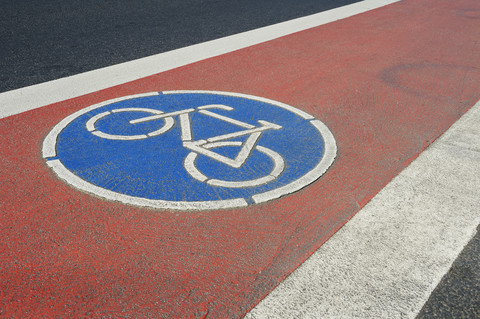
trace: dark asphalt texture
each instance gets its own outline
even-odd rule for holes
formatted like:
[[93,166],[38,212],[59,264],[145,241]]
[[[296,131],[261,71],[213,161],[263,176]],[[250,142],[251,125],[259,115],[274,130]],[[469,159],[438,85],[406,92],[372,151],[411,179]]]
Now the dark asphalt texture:
[[0,92],[6,91],[92,70],[175,49],[311,14],[359,1],[357,0],[228,0],[139,0],[135,1],[115,0],[46,0],[42,1],[24,0],[2,0],[0,14]]
[[[0,92],[7,91],[96,69],[245,31],[342,6],[358,0],[218,0],[140,0],[136,1],[90,0],[77,1],[51,0],[38,1],[28,0],[2,0],[0,9]],[[417,318],[480,318],[480,234],[478,233],[464,250],[432,295]]]
[[461,319],[480,318],[480,225],[475,236],[464,249],[451,268],[431,295],[428,301],[418,315],[416,319],[443,318]]

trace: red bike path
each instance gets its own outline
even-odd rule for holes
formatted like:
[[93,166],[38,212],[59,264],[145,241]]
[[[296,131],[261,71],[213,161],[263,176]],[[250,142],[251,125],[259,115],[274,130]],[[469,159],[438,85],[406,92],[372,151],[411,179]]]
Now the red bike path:
[[[101,317],[230,318],[241,317],[304,261],[390,181],[480,98],[480,34],[479,3],[475,0],[445,1],[420,1],[407,0],[359,15],[107,89],[12,116],[0,120],[1,161],[0,208],[0,308],[7,317]],[[41,153],[43,140],[54,125],[73,112],[102,101],[138,93],[168,90],[208,90],[244,93],[283,102],[305,111],[326,124],[335,136],[338,150],[337,158],[329,170],[315,183],[295,193],[270,202],[245,208],[208,211],[166,211],[131,206],[98,198],[75,189],[58,179],[46,165]]]

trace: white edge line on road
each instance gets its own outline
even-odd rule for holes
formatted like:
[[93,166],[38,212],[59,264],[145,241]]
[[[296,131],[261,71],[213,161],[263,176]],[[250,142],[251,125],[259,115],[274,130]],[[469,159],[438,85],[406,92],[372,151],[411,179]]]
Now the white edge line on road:
[[47,105],[86,94],[166,71],[209,58],[217,56],[294,33],[342,19],[390,4],[401,0],[367,0],[357,3],[311,15],[245,32],[198,44],[143,58],[99,69],[27,87],[5,92],[0,94],[0,118],[20,113]]
[[253,309],[244,317],[248,319],[271,318],[415,318],[432,292],[465,246],[474,235],[480,220],[480,129],[480,101],[385,187],[344,226]]

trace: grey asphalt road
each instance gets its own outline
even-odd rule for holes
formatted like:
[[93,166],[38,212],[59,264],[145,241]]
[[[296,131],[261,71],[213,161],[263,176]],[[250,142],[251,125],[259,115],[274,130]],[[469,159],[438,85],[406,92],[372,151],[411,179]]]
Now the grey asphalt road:
[[[355,0],[238,0],[175,0],[101,1],[93,0],[75,1],[47,0],[43,1],[21,0],[3,0],[0,6],[0,92],[7,91],[151,55],[307,15],[359,1]],[[480,318],[480,234],[478,233],[455,262],[420,313],[417,318]]]
[[170,0],[107,1],[87,0],[80,1],[47,0],[43,1],[21,0],[3,0],[1,4],[0,17],[0,92],[6,91],[63,77],[155,54],[284,21],[356,2],[359,0],[237,0]]

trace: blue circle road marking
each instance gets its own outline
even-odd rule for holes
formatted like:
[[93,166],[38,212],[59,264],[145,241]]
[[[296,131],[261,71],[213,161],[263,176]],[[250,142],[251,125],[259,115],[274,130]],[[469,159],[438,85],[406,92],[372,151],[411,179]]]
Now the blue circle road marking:
[[59,177],[76,188],[109,199],[136,205],[170,209],[214,209],[239,207],[268,201],[296,191],[310,184],[320,177],[333,162],[336,155],[336,145],[332,134],[323,123],[303,111],[279,102],[243,94],[211,91],[169,91],[134,95],[103,102],[83,109],[67,117],[54,127],[44,140],[43,157]]

